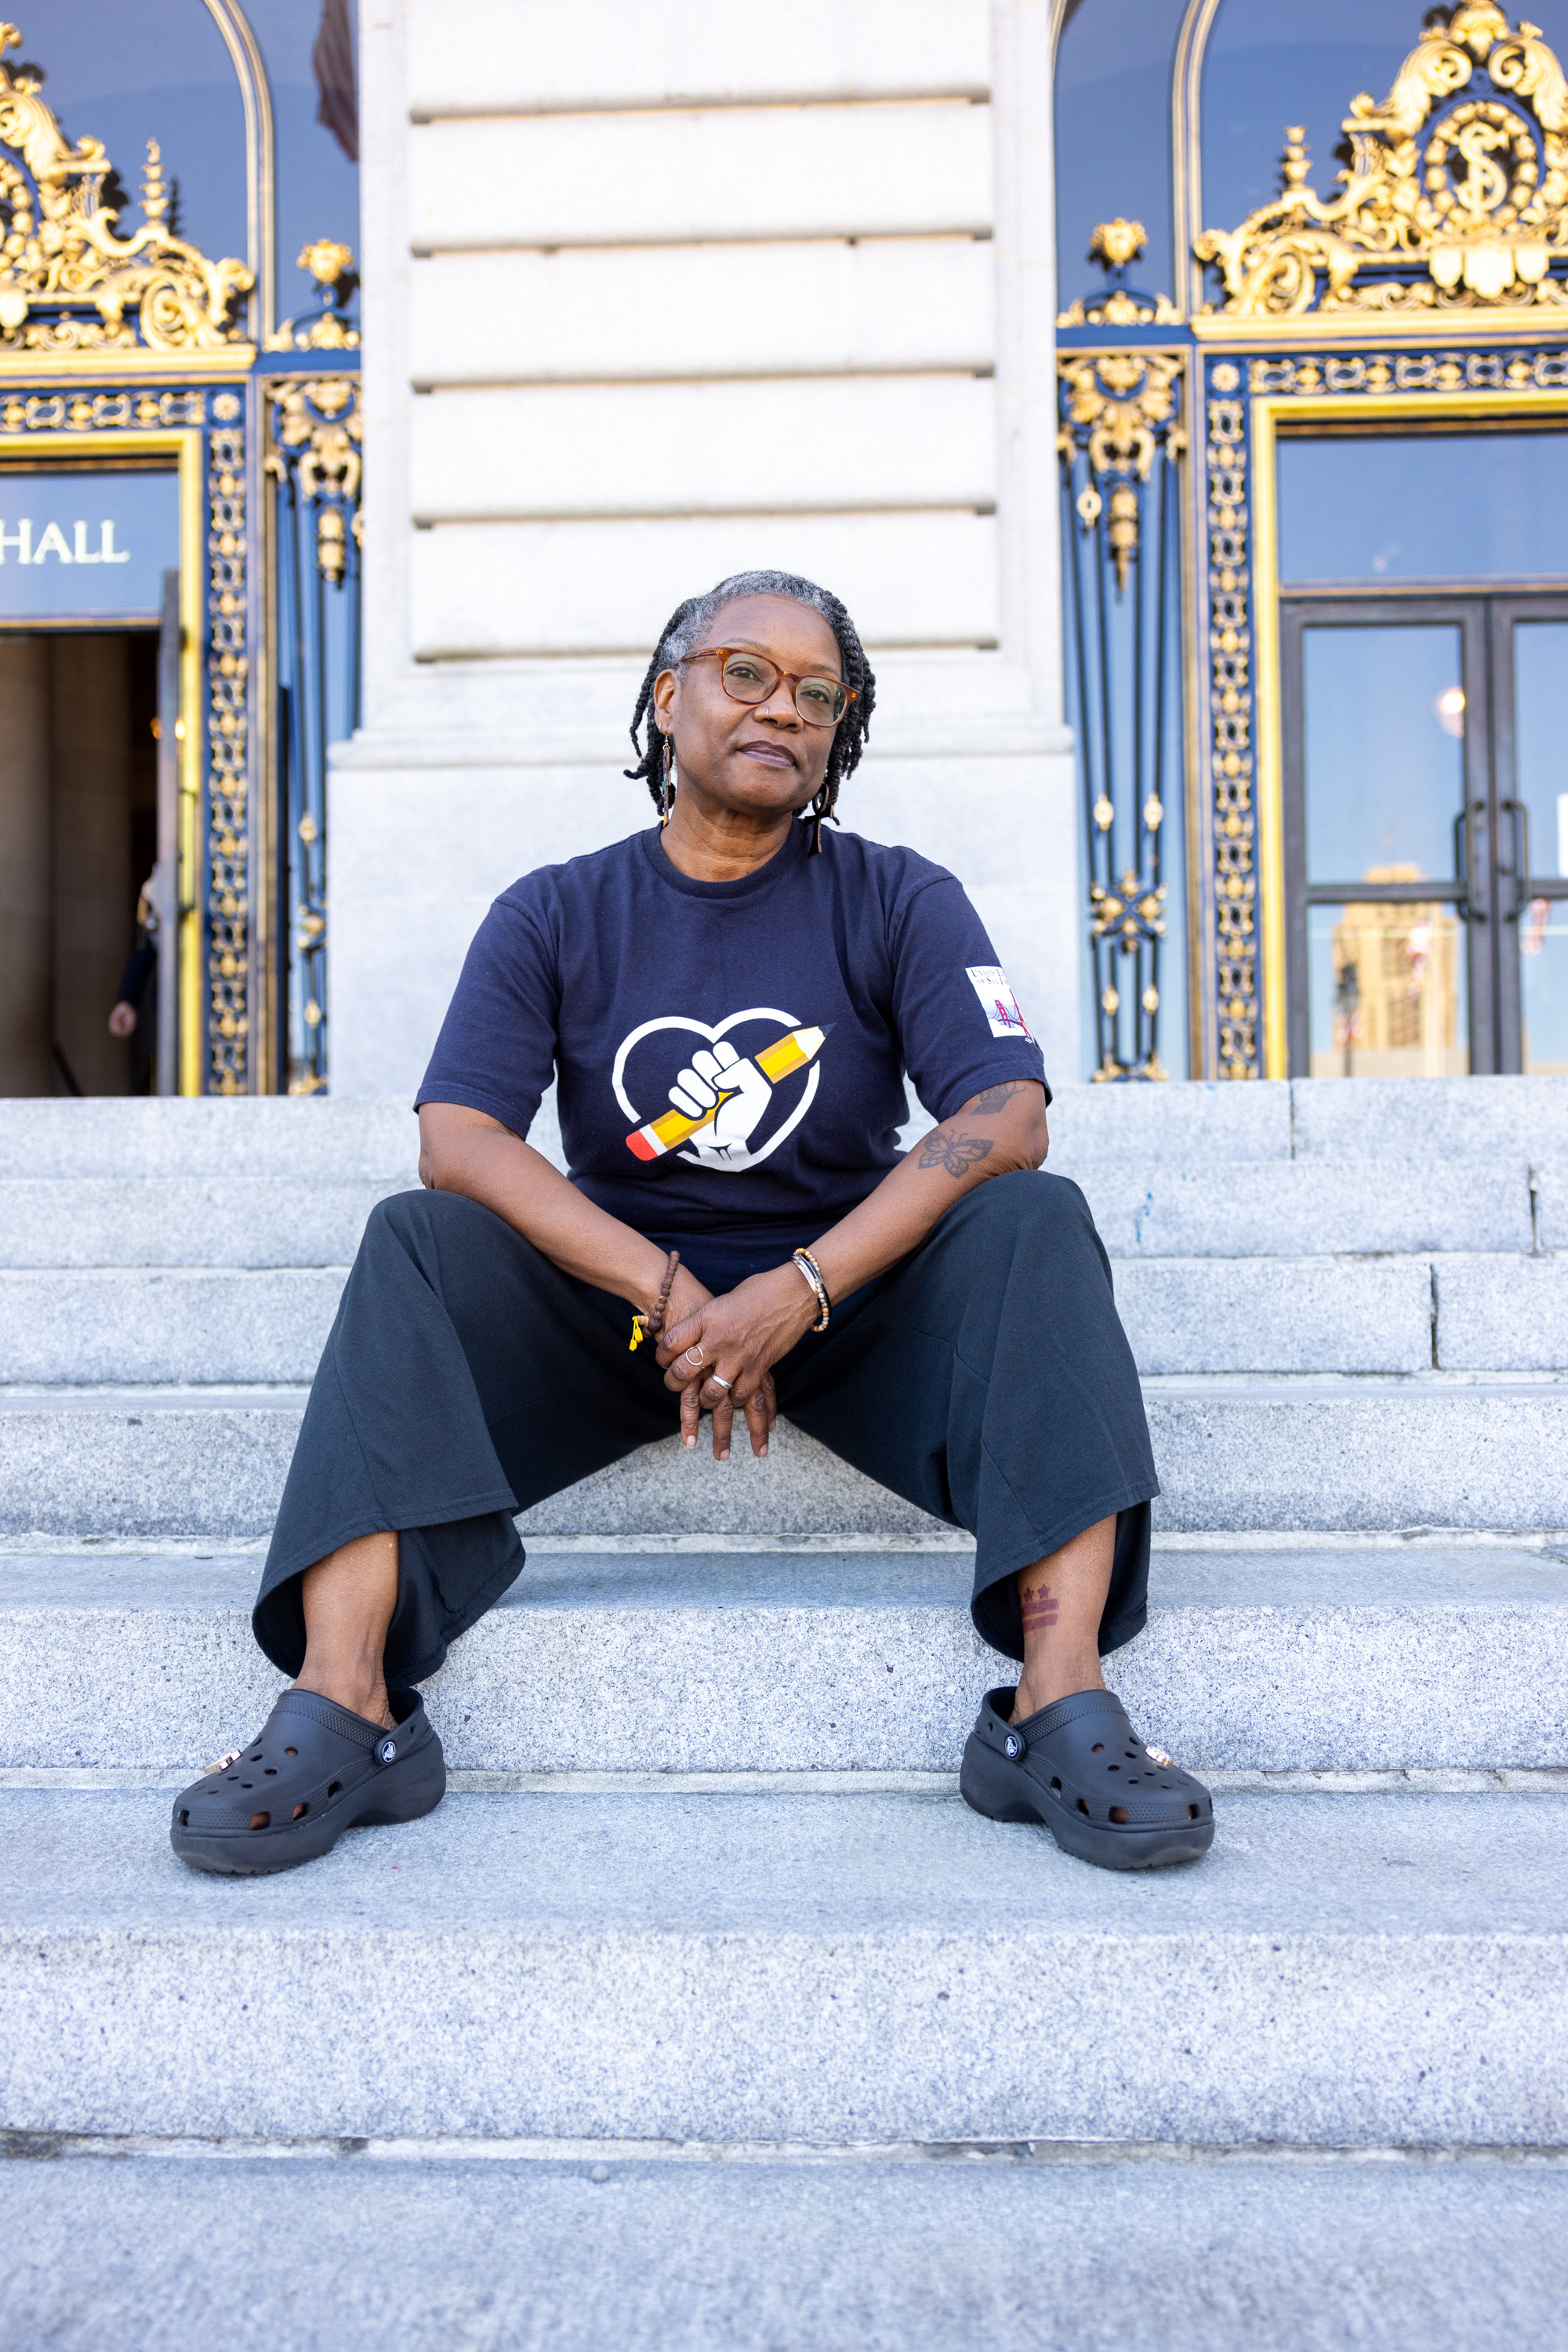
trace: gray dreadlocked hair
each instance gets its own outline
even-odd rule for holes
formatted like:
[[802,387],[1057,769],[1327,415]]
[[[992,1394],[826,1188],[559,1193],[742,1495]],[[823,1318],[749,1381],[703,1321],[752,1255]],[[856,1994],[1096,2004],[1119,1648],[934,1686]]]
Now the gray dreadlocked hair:
[[[875,678],[845,604],[837,596],[806,579],[777,570],[757,570],[731,576],[705,593],[679,604],[664,628],[641,685],[629,730],[638,764],[624,772],[629,779],[645,781],[656,805],[660,807],[664,779],[664,740],[653,714],[653,689],[659,674],[674,667],[696,649],[719,613],[744,596],[768,594],[789,598],[820,614],[828,623],[839,650],[845,683],[855,694],[835,732],[823,782],[810,806],[814,854],[820,851],[822,821],[837,822],[836,806],[841,782],[852,773],[860,760],[875,703]],[[645,717],[647,721],[647,748],[638,737]]]

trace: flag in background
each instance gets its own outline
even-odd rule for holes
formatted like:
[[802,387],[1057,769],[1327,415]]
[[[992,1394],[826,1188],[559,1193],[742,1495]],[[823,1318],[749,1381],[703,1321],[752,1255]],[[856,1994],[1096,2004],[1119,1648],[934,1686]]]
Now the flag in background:
[[350,162],[358,163],[358,123],[354,56],[347,0],[323,0],[321,22],[311,55],[320,96],[316,120],[331,132]]

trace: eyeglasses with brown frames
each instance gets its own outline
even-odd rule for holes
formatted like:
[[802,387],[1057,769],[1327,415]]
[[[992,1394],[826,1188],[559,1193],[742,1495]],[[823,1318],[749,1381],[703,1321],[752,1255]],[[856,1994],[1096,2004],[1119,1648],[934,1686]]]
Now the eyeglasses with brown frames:
[[681,658],[676,667],[711,657],[720,660],[721,683],[726,695],[741,703],[755,705],[768,700],[781,681],[792,687],[795,709],[805,723],[817,726],[837,725],[858,693],[838,680],[816,673],[793,674],[784,671],[768,657],[749,649],[710,647]]

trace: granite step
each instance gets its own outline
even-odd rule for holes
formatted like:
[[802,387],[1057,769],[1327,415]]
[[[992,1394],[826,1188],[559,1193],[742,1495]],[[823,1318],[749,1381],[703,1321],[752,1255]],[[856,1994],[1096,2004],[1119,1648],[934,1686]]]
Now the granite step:
[[[1552,1164],[1517,1160],[1288,1160],[1187,1164],[1089,1160],[1053,1150],[1049,1172],[1069,1176],[1083,1188],[1112,1258],[1313,1257],[1373,1253],[1489,1252],[1522,1255],[1563,1244],[1563,1190]],[[210,1173],[0,1179],[0,1268],[328,1267],[351,1263],[370,1209],[384,1195],[415,1186],[410,1166],[379,1174],[314,1169],[295,1174]]]
[[[889,2157],[577,2141],[549,2149],[468,2141],[436,2149],[374,2141],[363,2147],[124,2149],[0,2167],[0,2341],[58,2352],[189,2352],[192,2345],[264,2344],[297,2352],[378,2352],[402,2337],[458,2352],[542,2347],[565,2352],[952,2352],[959,2345],[1022,2343],[1105,2352],[1149,2343],[1177,2352],[1468,2352],[1496,2340],[1549,2346],[1568,2304],[1568,2162],[1535,2155],[1343,2154],[985,2145],[918,2146]],[[1048,2336],[1041,2331],[1041,2265],[1048,2266]]]
[[355,1255],[368,1214],[382,1197],[414,1188],[413,1170],[402,1174],[100,1176],[0,1181],[0,1266],[16,1270],[274,1269],[346,1267]]
[[[1057,1087],[1050,1116],[1054,1152],[1071,1160],[1217,1165],[1272,1160],[1568,1160],[1568,1076],[1334,1081],[1193,1082],[1141,1087],[1070,1084]],[[407,1099],[331,1096],[303,1098],[11,1100],[0,1123],[0,1179],[238,1174],[413,1175],[416,1131]],[[544,1147],[556,1133],[552,1095],[546,1095],[531,1138]]]
[[[1545,1375],[1511,1377],[1433,1373],[1405,1377],[1150,1378],[1143,1385],[1162,1490],[1154,1524],[1166,1531],[1478,1529],[1523,1533],[1568,1528],[1568,1381]],[[256,1538],[269,1533],[304,1405],[300,1386],[7,1388],[0,1391],[0,1535]],[[931,1536],[941,1524],[858,1473],[784,1422],[763,1464],[740,1449],[728,1465],[669,1439],[560,1492],[525,1515],[525,1533],[617,1536],[704,1534]]]
[[1186,1869],[1124,1876],[1065,1857],[1042,1830],[984,1822],[951,1790],[882,1792],[872,1775],[862,1793],[457,1793],[421,1823],[350,1834],[310,1869],[255,1882],[189,1874],[167,1848],[167,1792],[0,1790],[0,2125],[18,2132],[354,2137],[425,2135],[836,2143],[1083,2138],[1240,2145],[1563,2147],[1568,2140],[1568,1797],[1552,1794],[1226,1795],[1212,1854]]
[[1053,1150],[1049,1168],[1080,1184],[1111,1259],[1341,1257],[1355,1254],[1503,1253],[1520,1256],[1563,1244],[1563,1191],[1554,1164],[1521,1159],[1433,1160],[1308,1159],[1186,1164],[1083,1160]]
[[[1415,1373],[1430,1370],[1568,1370],[1568,1256],[1456,1255],[1131,1259],[1117,1268],[1117,1301],[1140,1370],[1148,1375],[1255,1372]],[[347,1276],[346,1265],[279,1268],[140,1268],[0,1272],[0,1383],[308,1382],[313,1375]]]
[[[503,1602],[458,1643],[425,1693],[453,1769],[493,1773],[952,1771],[984,1690],[1016,1673],[977,1638],[968,1613],[973,1557],[968,1550],[587,1551],[538,1547]],[[1568,1770],[1568,1550],[1421,1539],[1396,1545],[1156,1549],[1147,1630],[1106,1663],[1136,1725],[1196,1770],[1327,1772]],[[248,1622],[259,1557],[87,1550],[0,1554],[0,1770],[155,1772],[181,1781],[262,1723],[283,1680],[256,1648]]]

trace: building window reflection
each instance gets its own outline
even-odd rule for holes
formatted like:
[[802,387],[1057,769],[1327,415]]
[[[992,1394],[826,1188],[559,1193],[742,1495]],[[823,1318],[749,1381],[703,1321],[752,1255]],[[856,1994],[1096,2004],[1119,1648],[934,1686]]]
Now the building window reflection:
[[[1451,908],[1440,902],[1365,903],[1312,908],[1312,945],[1320,951],[1327,942],[1326,988],[1315,989],[1310,1074],[1315,1077],[1465,1075],[1469,1066],[1461,1017],[1462,960],[1459,925]],[[1424,877],[1413,863],[1369,868],[1363,878],[1368,883],[1415,883]]]

